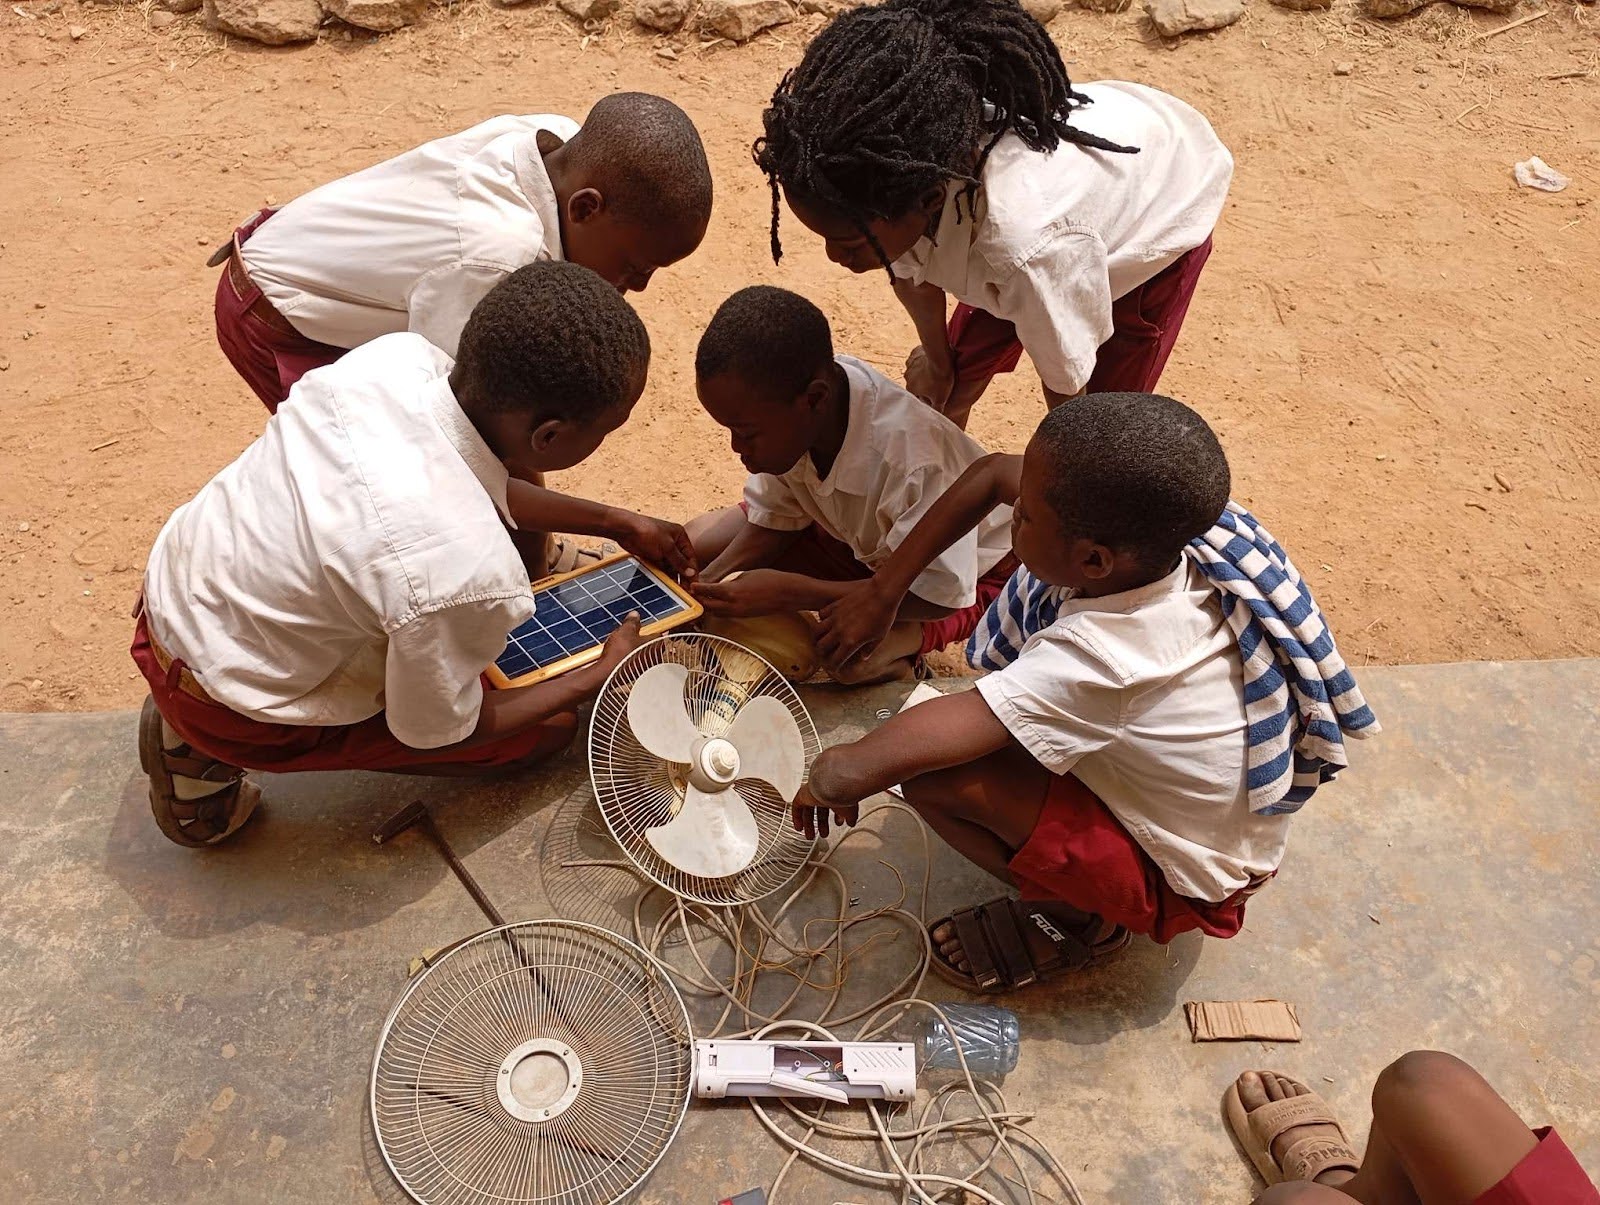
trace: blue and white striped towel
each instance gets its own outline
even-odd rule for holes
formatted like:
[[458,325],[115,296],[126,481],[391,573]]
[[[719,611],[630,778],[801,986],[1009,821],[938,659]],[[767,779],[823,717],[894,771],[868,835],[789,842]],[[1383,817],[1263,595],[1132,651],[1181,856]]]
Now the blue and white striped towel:
[[[1249,512],[1231,501],[1216,525],[1185,550],[1220,593],[1222,611],[1237,639],[1243,664],[1247,727],[1249,807],[1258,814],[1279,814],[1297,811],[1320,785],[1348,764],[1343,737],[1364,738],[1382,731],[1343,659],[1316,603],[1284,550]],[[1047,585],[1020,567],[985,615],[966,646],[967,659],[976,669],[999,670],[1014,661],[1029,637],[1054,623],[1071,590]]]

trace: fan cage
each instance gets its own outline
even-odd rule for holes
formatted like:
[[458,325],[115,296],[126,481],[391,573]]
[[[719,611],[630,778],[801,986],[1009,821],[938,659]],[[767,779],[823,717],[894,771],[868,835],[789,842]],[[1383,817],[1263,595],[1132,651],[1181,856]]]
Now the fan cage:
[[[604,1205],[625,1199],[654,1169],[680,1128],[692,1085],[691,1029],[683,1000],[660,964],[631,942],[593,925],[553,920],[506,925],[465,940],[419,974],[397,1001],[381,1030],[370,1085],[371,1115],[380,1150],[400,1185],[421,1205]],[[564,1092],[534,1104],[533,1120],[515,1116],[504,1103],[511,1065],[526,1050],[559,1052],[572,1075]],[[550,1109],[548,1120],[537,1118],[541,1104]]]
[[669,822],[683,806],[689,765],[663,761],[640,746],[627,721],[627,702],[632,687],[646,671],[660,664],[680,664],[689,671],[684,692],[687,714],[704,737],[722,736],[746,701],[761,696],[775,697],[786,706],[801,733],[807,769],[822,749],[813,724],[793,686],[764,659],[733,641],[701,633],[662,636],[640,647],[616,667],[599,694],[594,708],[589,745],[591,778],[602,816],[621,850],[645,876],[681,898],[711,905],[732,906],[760,900],[790,882],[806,863],[816,843],[793,830],[790,806],[766,782],[740,778],[733,787],[756,817],[760,841],[751,864],[735,875],[709,879],[686,873],[661,857],[647,839],[646,831]]

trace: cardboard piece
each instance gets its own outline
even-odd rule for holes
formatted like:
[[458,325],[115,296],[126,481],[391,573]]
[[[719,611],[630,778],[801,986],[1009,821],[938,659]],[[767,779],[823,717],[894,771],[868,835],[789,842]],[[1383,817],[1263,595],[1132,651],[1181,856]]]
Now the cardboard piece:
[[1187,1001],[1183,1007],[1195,1042],[1250,1040],[1297,1042],[1301,1040],[1302,1030],[1294,1005],[1280,1000],[1265,999],[1252,1001]]

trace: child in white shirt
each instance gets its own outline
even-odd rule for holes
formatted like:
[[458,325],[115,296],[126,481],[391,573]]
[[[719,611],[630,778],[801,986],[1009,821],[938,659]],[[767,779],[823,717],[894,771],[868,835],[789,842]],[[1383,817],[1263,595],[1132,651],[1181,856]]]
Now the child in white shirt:
[[[511,475],[564,469],[584,460],[628,418],[645,385],[649,338],[633,309],[598,275],[570,263],[528,265],[507,277],[474,309],[454,360],[414,333],[386,335],[300,381],[259,438],[171,516],[156,538],[148,563],[132,654],[152,690],[140,720],[140,755],[156,820],[167,837],[188,847],[215,844],[236,832],[251,815],[259,795],[244,771],[368,770],[460,776],[522,766],[564,748],[576,731],[576,708],[639,641],[636,621],[618,628],[592,666],[518,690],[485,691],[480,676],[535,607],[528,576],[508,526],[516,508],[506,492]],[[586,332],[577,346],[563,334],[573,322]]]
[[[748,616],[821,610],[854,583],[871,576],[941,495],[984,451],[972,438],[869,366],[848,356],[835,356],[827,319],[811,302],[787,290],[753,286],[730,297],[719,309],[700,341],[696,363],[697,393],[708,414],[731,433],[733,449],[750,473],[742,505],[707,515],[687,525],[702,572],[694,591],[713,615]],[[966,638],[1014,568],[1008,536],[1009,513],[1003,509],[985,518],[922,566],[897,609],[893,629],[871,656],[833,670],[838,680],[856,683],[909,675],[922,654]]]
[[1041,583],[1071,590],[1053,620],[1036,629],[1005,668],[979,679],[976,688],[909,708],[858,742],[823,751],[796,810],[797,827],[826,829],[826,811],[852,824],[859,801],[895,783],[932,828],[965,857],[1022,892],[1023,902],[1003,898],[958,912],[932,925],[936,970],[973,991],[1011,988],[1084,966],[1123,947],[1135,931],[1164,942],[1187,929],[1226,938],[1240,931],[1247,899],[1274,874],[1286,847],[1288,812],[1252,808],[1248,727],[1240,646],[1215,589],[1185,547],[1214,527],[1228,502],[1231,474],[1217,438],[1199,415],[1167,397],[1124,394],[1090,396],[1049,414],[1021,457],[994,455],[974,465],[877,572],[823,616],[833,631],[823,641],[847,659],[885,620],[923,560],[996,504],[1014,503],[1013,542],[1018,560]]
[[[823,31],[773,97],[756,155],[774,190],[773,245],[778,254],[776,194],[781,190],[796,218],[825,241],[829,258],[857,273],[886,268],[921,340],[907,367],[907,387],[963,426],[970,408],[997,372],[1011,371],[1025,349],[1040,374],[1050,406],[1080,392],[1152,391],[1173,348],[1225,201],[1233,162],[1203,116],[1182,101],[1150,88],[1116,81],[1074,87],[1047,32],[1013,0],[896,0],[849,10]],[[946,324],[947,295],[961,303]]]
[[515,268],[540,260],[566,259],[589,268],[623,292],[645,289],[654,272],[691,254],[705,237],[713,188],[702,142],[691,120],[677,105],[647,93],[618,93],[600,99],[582,125],[560,115],[500,116],[314,189],[279,209],[257,213],[211,260],[226,265],[216,293],[217,333],[223,351],[270,411],[275,409],[299,376],[380,335],[411,330],[453,357],[464,324],[478,301]]

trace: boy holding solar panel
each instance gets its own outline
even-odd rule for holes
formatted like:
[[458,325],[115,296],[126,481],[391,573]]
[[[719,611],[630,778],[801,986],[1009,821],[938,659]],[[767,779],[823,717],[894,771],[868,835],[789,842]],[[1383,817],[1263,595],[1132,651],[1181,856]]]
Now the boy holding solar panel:
[[587,268],[553,261],[513,271],[478,304],[464,328],[456,361],[411,332],[382,336],[301,380],[256,441],[166,522],[149,556],[132,653],[152,692],[141,716],[139,746],[155,817],[168,838],[189,846],[214,845],[246,823],[260,796],[243,772],[361,769],[436,775],[466,775],[522,766],[564,748],[576,729],[576,711],[639,640],[637,619],[628,617],[606,640],[598,662],[523,690],[486,692],[479,677],[536,607],[527,572],[511,537],[508,478],[575,466],[627,420],[645,385],[650,348],[643,324],[618,291]]
[[[971,437],[895,383],[856,358],[835,356],[828,322],[817,306],[787,290],[758,285],[725,300],[701,338],[696,357],[696,388],[703,408],[731,434],[732,449],[750,473],[741,504],[702,517],[687,526],[702,570],[693,591],[709,614],[739,618],[821,610],[873,574],[922,516],[984,451]],[[923,655],[967,637],[1014,567],[1008,530],[1009,509],[986,516],[921,568],[886,637],[869,656],[830,669],[837,681],[857,684],[911,675]]]

